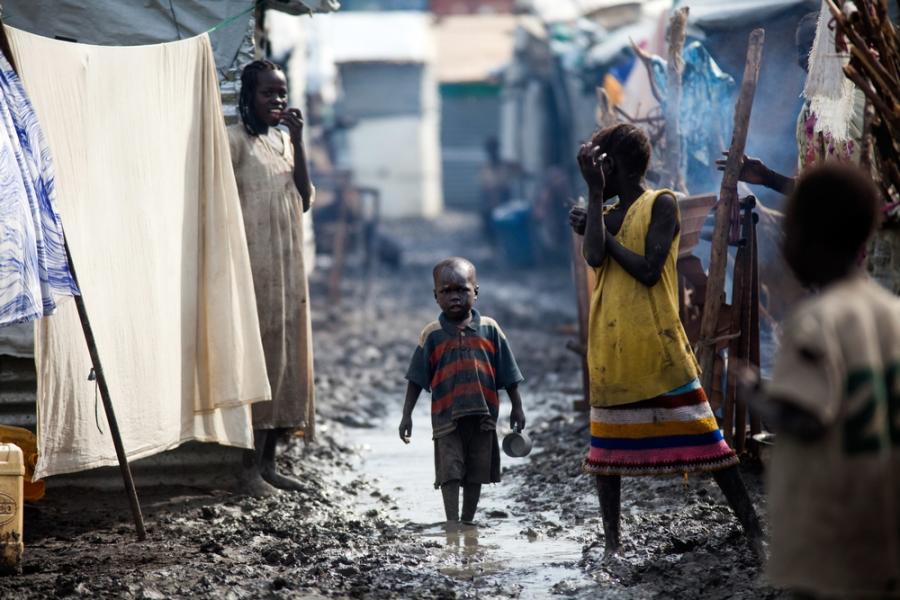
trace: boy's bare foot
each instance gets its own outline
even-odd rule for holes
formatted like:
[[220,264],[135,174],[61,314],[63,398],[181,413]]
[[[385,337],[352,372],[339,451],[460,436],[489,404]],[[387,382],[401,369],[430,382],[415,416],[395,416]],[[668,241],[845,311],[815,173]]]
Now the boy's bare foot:
[[445,531],[448,533],[458,533],[461,528],[461,523],[458,521],[447,521],[444,525]]
[[273,469],[267,468],[263,468],[261,471],[261,476],[264,481],[278,489],[292,491],[301,491],[305,489],[305,486],[298,480],[281,474]]

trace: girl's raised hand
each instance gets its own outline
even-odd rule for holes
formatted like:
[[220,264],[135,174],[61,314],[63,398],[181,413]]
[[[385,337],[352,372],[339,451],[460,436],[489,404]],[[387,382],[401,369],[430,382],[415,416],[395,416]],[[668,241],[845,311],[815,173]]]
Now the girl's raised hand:
[[297,143],[302,142],[302,137],[304,122],[302,112],[297,108],[288,108],[282,113],[281,122],[288,128],[292,142]]
[[601,191],[605,186],[605,175],[600,164],[595,156],[596,148],[592,147],[590,143],[586,143],[581,145],[576,157],[582,176],[589,187],[594,191]]

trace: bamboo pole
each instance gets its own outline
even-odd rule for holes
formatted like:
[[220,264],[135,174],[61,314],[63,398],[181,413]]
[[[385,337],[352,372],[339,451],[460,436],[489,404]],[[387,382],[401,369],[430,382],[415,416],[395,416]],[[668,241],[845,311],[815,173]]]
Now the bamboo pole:
[[702,372],[702,384],[708,395],[712,393],[713,368],[716,348],[712,340],[716,335],[720,310],[723,303],[725,272],[727,265],[727,251],[731,217],[733,206],[738,202],[737,193],[738,178],[742,165],[753,101],[757,84],[765,36],[764,29],[756,29],[750,34],[746,61],[742,84],[735,111],[733,136],[721,186],[711,246],[711,254],[705,302],[697,351],[698,359]]
[[667,181],[666,187],[679,192],[686,192],[685,175],[683,169],[683,155],[681,141],[681,133],[679,119],[682,95],[682,76],[684,69],[683,51],[686,35],[686,28],[689,12],[689,7],[684,7],[677,10],[671,17],[668,36],[667,93],[665,116],[666,132],[666,145],[665,166]]

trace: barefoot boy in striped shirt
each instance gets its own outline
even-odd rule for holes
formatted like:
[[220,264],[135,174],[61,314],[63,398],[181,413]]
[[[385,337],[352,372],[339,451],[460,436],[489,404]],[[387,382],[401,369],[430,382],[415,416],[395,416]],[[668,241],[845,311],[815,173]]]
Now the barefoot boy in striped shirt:
[[432,393],[432,426],[435,449],[435,488],[441,488],[448,528],[460,522],[459,493],[463,490],[462,523],[473,524],[482,484],[500,482],[500,458],[496,427],[499,410],[499,390],[505,389],[512,404],[510,423],[514,430],[525,429],[525,418],[517,385],[524,380],[503,332],[494,320],[480,315],[473,307],[478,294],[475,266],[463,258],[448,258],[437,264],[433,270],[435,298],[442,312],[438,320],[424,328],[406,375],[408,386],[399,433],[402,440],[408,443],[412,430],[412,411],[423,388]]

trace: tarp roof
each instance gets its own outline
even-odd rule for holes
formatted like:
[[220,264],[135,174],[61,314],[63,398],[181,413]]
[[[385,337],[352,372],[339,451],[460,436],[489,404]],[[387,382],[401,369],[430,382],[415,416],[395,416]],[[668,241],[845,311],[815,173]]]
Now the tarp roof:
[[383,12],[351,12],[326,15],[314,20],[313,26],[319,34],[318,38],[331,46],[331,56],[334,63],[370,62],[419,63],[433,62],[435,55],[435,47],[431,15],[421,12],[387,11]]
[[820,6],[819,0],[678,0],[675,7],[690,6],[689,24],[704,29],[728,29],[745,25],[752,22],[756,23],[777,17],[783,13],[797,9],[803,9],[811,11],[818,10]]
[[512,15],[461,15],[444,17],[438,20],[435,26],[437,53],[437,76],[440,83],[484,81],[493,73],[499,70],[512,59],[515,40],[515,31],[520,20]]
[[[119,0],[3,0],[3,19],[6,24],[39,35],[72,39],[82,43],[101,45],[140,45],[167,42],[194,36],[204,32],[230,18],[252,8],[255,0],[180,0],[171,3],[165,0],[124,1]],[[217,66],[224,67],[232,64],[243,40],[250,18],[249,13],[210,33]],[[338,8],[336,0],[302,0],[303,5],[315,11],[332,11]],[[301,0],[269,0],[267,7],[290,11],[300,8]]]

